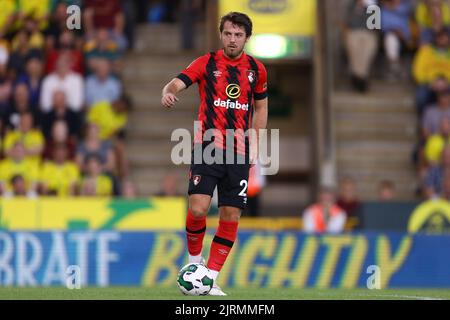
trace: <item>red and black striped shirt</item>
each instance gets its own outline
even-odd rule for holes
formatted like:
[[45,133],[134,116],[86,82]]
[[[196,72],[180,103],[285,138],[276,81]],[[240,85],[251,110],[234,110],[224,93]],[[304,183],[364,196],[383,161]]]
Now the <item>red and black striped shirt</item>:
[[[204,55],[195,60],[183,71],[177,77],[185,83],[187,87],[197,81],[201,101],[198,118],[202,125],[201,130],[195,133],[194,143],[203,143],[203,133],[209,129],[218,129],[222,134],[222,139],[215,139],[216,146],[224,148],[226,130],[230,129],[244,132],[251,128],[254,100],[261,100],[267,98],[267,73],[263,64],[259,61],[243,52],[238,59],[232,60],[225,56],[222,50]],[[245,154],[245,145],[241,139],[237,139],[235,151],[241,154]]]

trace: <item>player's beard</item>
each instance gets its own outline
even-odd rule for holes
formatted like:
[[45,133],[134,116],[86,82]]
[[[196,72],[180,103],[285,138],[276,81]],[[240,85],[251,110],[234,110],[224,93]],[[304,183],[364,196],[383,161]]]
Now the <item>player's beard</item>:
[[242,53],[244,47],[240,48],[237,46],[236,46],[232,49],[229,47],[224,47],[225,54],[230,58],[233,59],[237,57]]

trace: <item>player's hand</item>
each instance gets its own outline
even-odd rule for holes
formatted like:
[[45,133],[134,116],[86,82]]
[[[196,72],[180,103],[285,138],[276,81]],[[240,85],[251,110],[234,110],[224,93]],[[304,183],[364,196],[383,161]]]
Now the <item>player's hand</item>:
[[179,101],[179,100],[175,95],[171,93],[168,93],[164,95],[161,100],[161,104],[165,107],[170,108],[174,106],[177,101]]

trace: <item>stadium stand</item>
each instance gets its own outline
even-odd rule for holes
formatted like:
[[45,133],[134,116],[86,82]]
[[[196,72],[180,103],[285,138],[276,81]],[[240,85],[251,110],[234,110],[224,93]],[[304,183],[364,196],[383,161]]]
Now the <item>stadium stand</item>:
[[[169,117],[159,106],[160,85],[189,64],[206,42],[207,36],[202,28],[193,33],[194,50],[183,50],[185,34],[179,28],[181,21],[175,10],[176,3],[162,8],[145,6],[148,16],[139,11],[140,2],[133,7],[128,1],[42,1],[44,2],[5,1],[0,20],[0,101],[2,156],[7,161],[16,142],[22,141],[27,158],[31,153],[41,168],[54,158],[54,153],[65,148],[67,160],[75,162],[81,175],[73,194],[81,194],[82,178],[88,172],[87,159],[100,166],[101,172],[92,176],[104,174],[112,180],[114,195],[119,196],[125,184],[128,196],[159,194],[161,183],[170,171],[179,178],[185,176],[186,167],[171,168],[171,145],[166,142],[174,127],[192,129],[192,121],[196,118],[191,106],[199,104],[195,89],[185,92],[176,112]],[[437,123],[449,109],[447,67],[448,62],[450,13],[449,1],[431,0],[350,1],[341,4],[346,30],[345,47],[351,69],[349,76],[355,92],[345,87],[345,81],[339,81],[331,96],[333,108],[333,131],[336,142],[337,180],[350,178],[358,182],[355,192],[361,201],[377,199],[378,185],[384,178],[395,183],[395,199],[400,200],[424,199],[430,196],[428,185],[435,183],[443,176],[438,169],[443,147],[434,148],[431,166],[426,150],[426,143],[441,125]],[[364,14],[354,9],[362,5],[364,9],[371,4],[379,4],[384,22],[380,31],[370,35],[363,31]],[[307,190],[285,186],[275,187],[270,178],[265,189],[270,189],[274,200],[283,203],[285,199],[303,199],[296,206],[305,205]],[[305,155],[293,154],[294,150],[307,150],[309,144],[288,137],[280,142],[282,157],[306,164]],[[83,30],[68,31],[65,24],[66,8],[72,4],[83,5]],[[358,55],[354,42],[359,37],[368,44],[369,49],[362,57]],[[290,127],[274,118],[271,123],[289,133]],[[140,21],[136,36],[129,27]],[[277,100],[277,88],[272,88],[274,105]],[[280,78],[284,88],[293,86]],[[107,4],[108,13],[98,9]],[[277,179],[290,174],[282,171]],[[135,103],[131,102],[124,92],[129,93]],[[303,194],[300,198],[291,195],[299,192]],[[392,85],[392,78],[401,80]],[[414,149],[414,161],[409,160]],[[39,192],[47,188],[40,185]]]
[[[125,30],[127,15],[123,14],[123,1],[77,0],[40,1],[1,1],[0,26],[0,95],[1,187],[4,197],[24,194],[64,196],[87,195],[121,195],[121,181],[127,179],[128,170],[123,144],[125,135],[124,128],[127,122],[127,112],[132,102],[122,91],[121,73],[122,57],[128,46]],[[84,28],[69,30],[67,26],[67,8],[71,5],[81,6]],[[135,188],[130,180],[126,180],[128,198],[135,196]]]
[[[392,200],[421,200],[430,197],[430,189],[424,187],[436,173],[436,168],[430,169],[440,163],[444,144],[439,135],[433,139],[435,143],[429,142],[428,153],[424,148],[431,134],[437,131],[448,107],[447,91],[449,86],[448,76],[449,38],[449,2],[445,0],[382,0],[378,1],[346,1],[338,12],[345,12],[357,4],[366,6],[377,4],[381,7],[381,30],[377,31],[381,46],[374,60],[369,79],[374,84],[365,91],[355,85],[355,80],[349,72],[349,79],[357,92],[351,93],[346,86],[347,81],[341,77],[336,77],[336,86],[331,99],[334,111],[334,128],[337,152],[337,175],[342,178],[348,176],[358,181],[358,192],[362,200],[377,200],[377,186],[384,180],[389,180],[395,187],[395,193]],[[336,62],[336,71],[346,67],[342,63]],[[350,16],[344,25],[355,21],[355,16]],[[335,56],[336,61],[342,61],[339,56]],[[430,157],[435,163],[430,167]],[[343,61],[352,61],[350,56]]]

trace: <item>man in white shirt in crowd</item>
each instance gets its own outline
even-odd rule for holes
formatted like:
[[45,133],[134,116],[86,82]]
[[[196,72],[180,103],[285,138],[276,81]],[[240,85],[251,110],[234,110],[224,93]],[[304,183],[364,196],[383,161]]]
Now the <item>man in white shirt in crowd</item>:
[[58,59],[56,66],[56,70],[45,77],[43,81],[40,103],[41,111],[45,113],[51,111],[52,107],[54,92],[57,91],[63,91],[65,94],[68,108],[75,112],[79,112],[82,110],[84,99],[84,78],[79,74],[71,71],[70,64],[70,57],[66,54],[62,54]]

